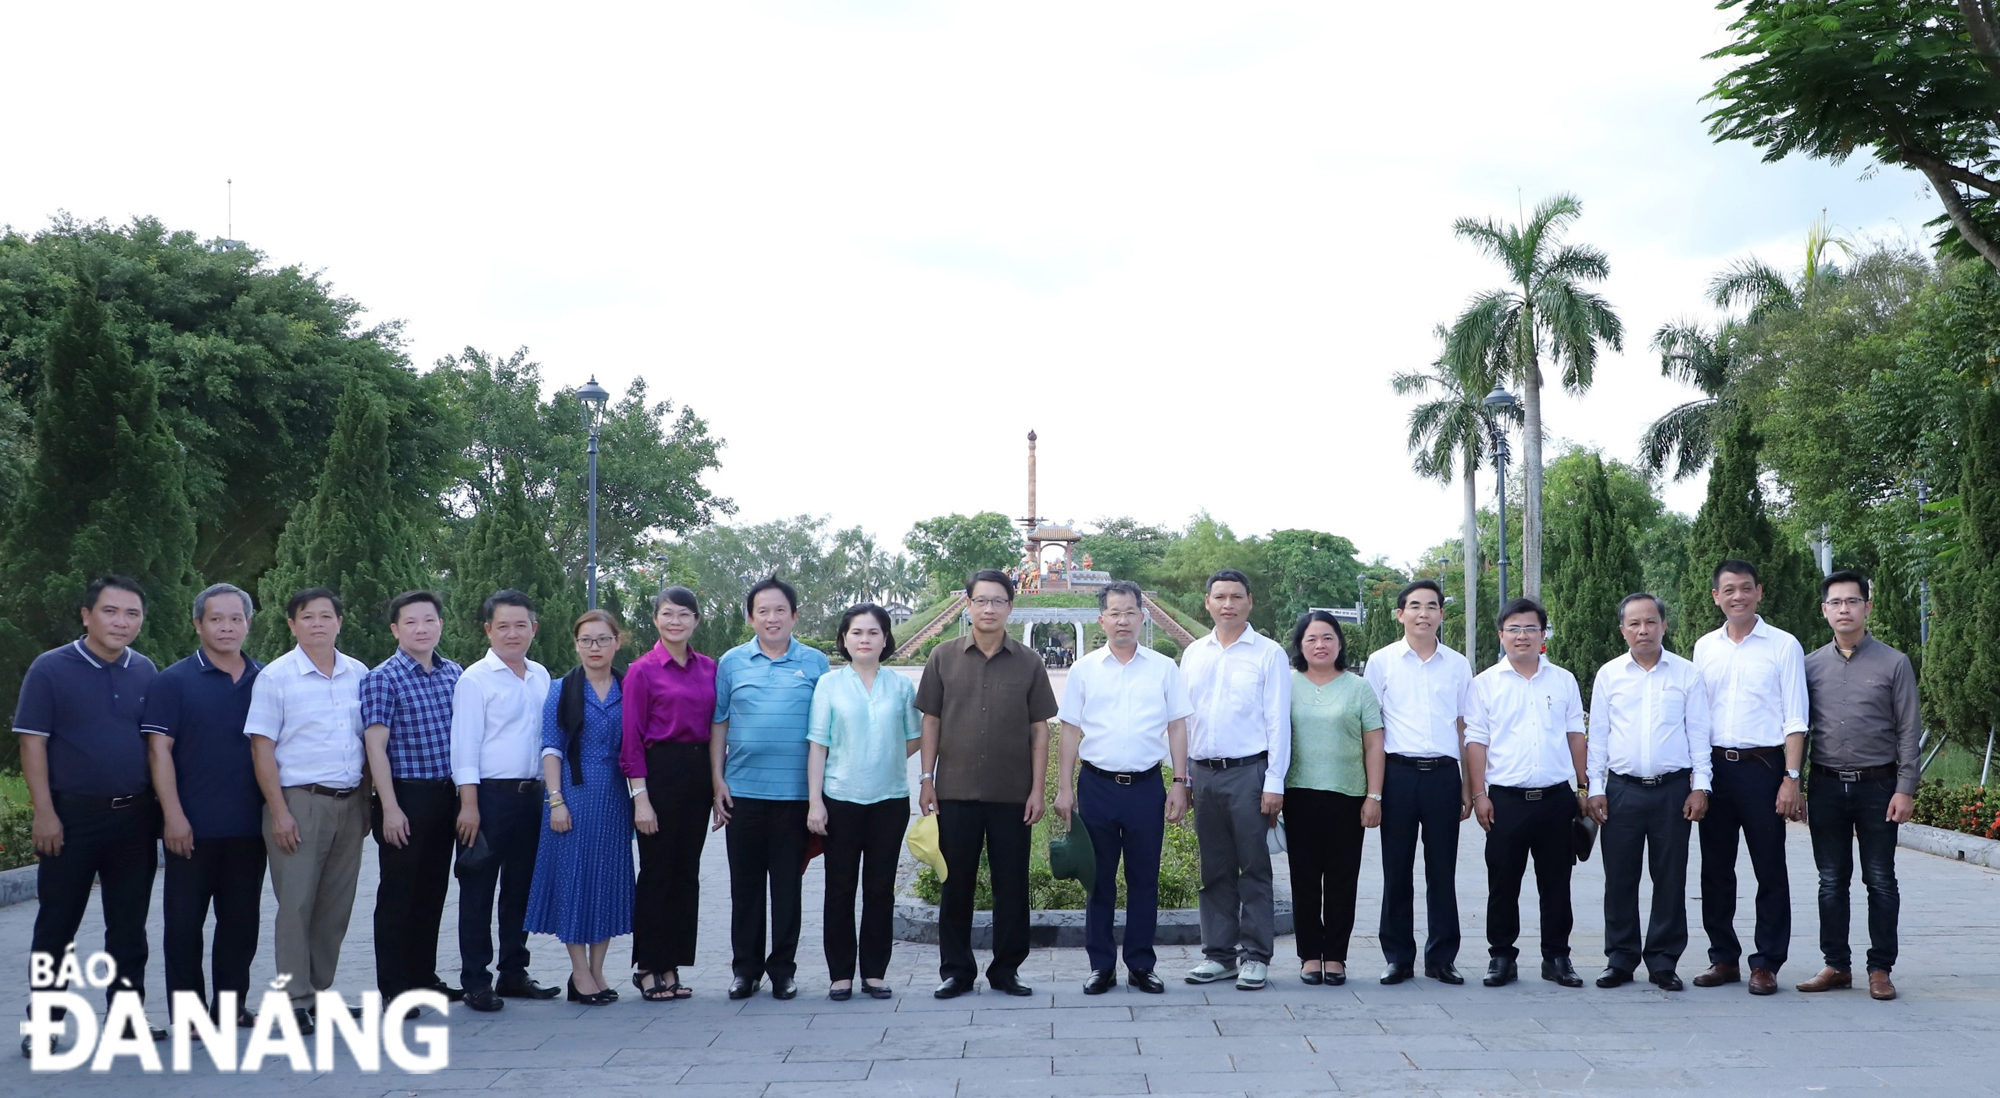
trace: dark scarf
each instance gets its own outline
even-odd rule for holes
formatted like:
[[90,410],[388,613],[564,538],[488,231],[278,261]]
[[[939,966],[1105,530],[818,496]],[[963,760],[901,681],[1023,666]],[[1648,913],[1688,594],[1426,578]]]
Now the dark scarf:
[[[557,724],[567,735],[566,755],[571,773],[570,785],[584,785],[580,745],[580,738],[585,722],[585,694],[589,687],[583,666],[578,665],[564,676],[558,703]],[[611,673],[615,683],[622,683],[622,671],[613,666]]]

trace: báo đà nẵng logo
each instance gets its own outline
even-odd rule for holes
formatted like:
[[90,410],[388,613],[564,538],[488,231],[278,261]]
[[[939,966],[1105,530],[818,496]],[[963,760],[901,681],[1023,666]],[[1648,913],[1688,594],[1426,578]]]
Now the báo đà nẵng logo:
[[[325,1072],[337,1069],[336,1046],[344,1046],[361,1072],[379,1072],[385,1052],[391,1066],[410,1073],[434,1073],[448,1066],[449,1029],[443,1025],[411,1025],[423,1007],[445,1016],[448,1001],[434,990],[405,991],[383,1006],[379,992],[363,993],[360,1017],[354,1017],[337,993],[323,990],[315,996],[316,1039],[311,1046],[300,1032],[286,987],[291,977],[282,974],[264,994],[253,1026],[240,1032],[233,1022],[239,1009],[234,992],[218,993],[213,1015],[194,991],[175,992],[171,1013],[170,1063],[163,1068],[161,1050],[151,1038],[142,1000],[118,974],[114,960],[105,953],[93,953],[79,965],[72,945],[59,960],[46,953],[32,953],[29,1018],[20,1025],[33,1072],[106,1071],[123,1056],[136,1060],[145,1072],[190,1071],[195,1040],[218,1072],[257,1073],[269,1062],[285,1062],[293,1072]],[[101,1020],[96,1005],[71,988],[112,989],[110,1003]],[[57,1047],[74,1021],[76,1038],[68,1048]]]

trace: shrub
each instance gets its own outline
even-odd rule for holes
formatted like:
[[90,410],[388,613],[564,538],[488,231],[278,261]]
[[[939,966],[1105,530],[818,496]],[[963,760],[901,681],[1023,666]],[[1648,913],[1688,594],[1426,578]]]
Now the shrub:
[[1155,651],[1171,659],[1178,660],[1182,653],[1180,646],[1172,637],[1165,635],[1163,631],[1156,635],[1152,646]]
[[2000,839],[2000,790],[1985,789],[1974,783],[1951,784],[1933,780],[1921,783],[1914,799],[1912,822],[1991,839]]
[[24,799],[16,800],[0,793],[0,871],[34,864],[36,860],[32,838],[32,806]]

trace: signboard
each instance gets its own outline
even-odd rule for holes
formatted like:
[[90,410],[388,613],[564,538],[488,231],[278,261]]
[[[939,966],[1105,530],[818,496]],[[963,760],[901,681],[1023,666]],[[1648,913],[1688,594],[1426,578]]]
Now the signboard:
[[1365,608],[1358,606],[1354,607],[1311,607],[1313,611],[1327,611],[1338,621],[1344,624],[1352,624],[1359,625],[1365,623]]

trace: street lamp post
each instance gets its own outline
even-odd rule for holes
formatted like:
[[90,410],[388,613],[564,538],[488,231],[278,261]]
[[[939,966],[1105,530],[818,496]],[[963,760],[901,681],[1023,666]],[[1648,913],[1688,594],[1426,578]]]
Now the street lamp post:
[[587,590],[588,607],[595,610],[598,606],[597,579],[597,465],[601,427],[604,411],[611,393],[597,383],[593,374],[585,386],[578,390],[577,396],[582,406],[585,427],[588,431],[588,555]]
[[1494,451],[1494,463],[1497,476],[1498,546],[1497,569],[1497,602],[1504,607],[1507,597],[1508,541],[1505,504],[1506,486],[1506,469],[1509,457],[1509,441],[1500,423],[1501,416],[1516,407],[1517,399],[1497,382],[1494,388],[1484,399],[1482,404],[1488,413],[1488,426]]

